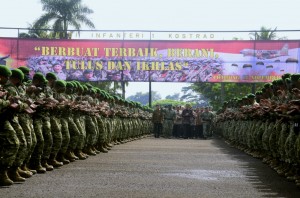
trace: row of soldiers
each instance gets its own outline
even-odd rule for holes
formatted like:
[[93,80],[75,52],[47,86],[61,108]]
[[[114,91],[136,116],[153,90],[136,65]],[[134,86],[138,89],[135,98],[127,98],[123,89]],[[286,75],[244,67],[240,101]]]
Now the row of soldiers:
[[284,74],[281,79],[275,80],[271,83],[266,83],[262,89],[254,94],[250,94],[246,97],[239,99],[235,98],[229,101],[224,103],[222,110],[218,113],[216,126],[219,132],[226,140],[226,142],[235,147],[242,150],[256,158],[260,158],[280,175],[286,177],[289,181],[293,181],[300,187],[300,125],[300,74]]
[[45,76],[40,73],[36,73],[31,81],[29,78],[29,70],[26,66],[11,70],[8,67],[0,65],[0,186],[7,186],[11,185],[15,182],[22,182],[36,173],[44,173],[79,159],[82,160],[102,152],[106,153],[113,145],[122,143],[139,138],[149,133],[151,128],[151,110],[146,107],[142,107],[139,103],[125,100],[117,96],[113,96],[104,91],[89,84],[85,84],[74,81],[67,82],[62,80],[58,80],[54,73],[49,73]]

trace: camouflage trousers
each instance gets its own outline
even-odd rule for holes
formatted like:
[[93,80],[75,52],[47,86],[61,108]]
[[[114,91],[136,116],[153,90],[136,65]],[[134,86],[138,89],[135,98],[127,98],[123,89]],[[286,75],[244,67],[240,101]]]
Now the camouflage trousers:
[[106,127],[103,117],[99,116],[97,118],[97,122],[99,131],[98,136],[98,144],[103,144],[105,142],[106,136]]
[[[80,135],[80,131],[73,118],[73,116],[70,116],[67,118],[68,122],[68,126],[69,132],[70,133],[66,134],[66,143],[71,150],[75,150],[79,142]],[[61,149],[65,152],[67,150],[65,149]]]
[[43,128],[43,122],[42,118],[37,118],[37,117],[33,119],[33,123],[34,131],[36,137],[37,143],[32,154],[31,158],[31,162],[40,162],[42,154],[43,154],[44,146],[44,140],[42,128]]
[[84,148],[85,144],[86,135],[85,126],[85,116],[79,115],[77,114],[73,116],[74,120],[74,121],[79,131],[79,135],[77,144],[76,149],[82,150]]
[[96,126],[91,116],[87,115],[85,116],[85,120],[86,136],[86,145],[93,145],[94,139],[96,137],[97,131]]
[[51,151],[51,155],[55,157],[57,157],[56,156],[62,145],[62,139],[61,122],[59,118],[55,116],[51,115],[50,118],[51,128],[51,132],[53,140],[52,148]]
[[0,166],[7,167],[8,167],[12,166],[15,160],[20,146],[20,142],[14,129],[11,125],[9,121],[5,120],[1,120],[0,123]]
[[33,119],[27,114],[21,114],[19,117],[19,121],[24,133],[26,139],[27,145],[27,152],[28,150],[27,156],[24,162],[27,163],[28,163],[30,159],[35,147],[37,143],[37,141],[33,126]]
[[164,120],[163,126],[163,130],[162,135],[165,137],[170,137],[172,136],[173,124],[173,120],[166,120],[168,119]]
[[51,131],[51,128],[50,117],[46,116],[42,118],[42,132],[44,140],[44,147],[43,152],[42,159],[48,160],[50,156],[52,148],[53,143],[53,139]]
[[20,143],[20,148],[19,146],[18,152],[16,156],[15,160],[13,164],[13,166],[18,166],[22,165],[27,156],[28,152],[27,147],[27,142],[22,128],[20,124],[19,125],[19,120],[17,116],[14,116],[13,120],[11,121],[11,125],[14,129],[18,138]]

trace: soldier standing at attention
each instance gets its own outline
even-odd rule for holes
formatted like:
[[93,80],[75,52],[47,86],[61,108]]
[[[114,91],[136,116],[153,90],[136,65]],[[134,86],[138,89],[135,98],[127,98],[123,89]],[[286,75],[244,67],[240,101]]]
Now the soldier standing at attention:
[[176,108],[175,115],[176,115],[174,124],[173,129],[173,137],[177,138],[181,136],[180,131],[181,133],[182,126],[181,128],[182,122],[182,111],[180,106],[177,106]]
[[162,125],[164,118],[163,113],[160,107],[160,105],[156,105],[156,108],[153,113],[152,118],[152,122],[154,126],[154,134],[155,138],[159,138],[162,131]]
[[7,92],[1,87],[7,83],[8,79],[12,74],[10,70],[6,66],[0,65],[0,160],[0,186],[8,186],[13,184],[13,181],[8,177],[7,172],[9,167],[12,166],[15,160],[20,146],[20,142],[17,136],[16,132],[11,125],[9,121],[13,116],[9,117],[7,113],[16,108],[13,103],[13,102],[7,99]]
[[211,124],[214,116],[213,117],[213,113],[209,111],[209,107],[205,107],[205,111],[203,112],[201,116],[203,123],[203,135],[205,139],[206,139],[206,138],[211,136],[211,131],[210,133],[211,128]]
[[189,137],[191,137],[191,121],[193,116],[193,112],[191,108],[191,105],[190,104],[186,104],[186,108],[182,111],[183,122],[182,120],[183,128],[183,138],[186,139]]
[[172,134],[173,127],[174,121],[176,117],[176,113],[175,112],[172,108],[172,105],[168,105],[166,111],[165,109],[164,119],[164,123],[163,132],[164,130],[163,134],[165,138],[169,138]]

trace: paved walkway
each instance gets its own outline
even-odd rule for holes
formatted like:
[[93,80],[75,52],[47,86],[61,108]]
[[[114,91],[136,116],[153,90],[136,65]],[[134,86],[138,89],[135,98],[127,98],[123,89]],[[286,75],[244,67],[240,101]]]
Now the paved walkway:
[[16,184],[10,187],[0,188],[0,198],[11,197],[53,197],[57,198],[68,197],[98,197],[102,198],[127,197],[133,197],[140,198],[145,197],[194,198],[216,197],[237,198],[272,197],[300,197],[300,190],[294,184],[280,177],[259,160],[253,158],[235,149],[229,147],[221,140],[209,140],[155,139],[151,137],[116,146],[107,154],[102,153],[96,156],[90,157],[86,160],[74,162],[61,168],[45,174],[36,175],[29,179],[24,183]]

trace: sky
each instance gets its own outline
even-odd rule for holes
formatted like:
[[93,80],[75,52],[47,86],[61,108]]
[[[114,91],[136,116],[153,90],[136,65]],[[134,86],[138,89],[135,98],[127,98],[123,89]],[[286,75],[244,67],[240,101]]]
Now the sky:
[[[89,17],[95,25],[97,30],[146,30],[169,31],[215,31],[222,30],[226,31],[231,30],[259,30],[262,25],[272,29],[276,28],[280,30],[300,30],[300,14],[299,10],[300,4],[300,0],[252,0],[250,1],[240,0],[158,0],[144,1],[140,0],[82,0],[83,3],[94,11]],[[0,27],[12,27],[27,28],[36,19],[43,14],[42,7],[40,0],[8,0],[3,5],[0,14]],[[152,91],[157,91],[163,98],[168,95],[181,92],[181,88],[190,84],[185,83],[152,83]],[[130,83],[126,90],[126,97],[133,95],[137,92],[148,92],[149,83]],[[291,33],[283,35],[278,34],[278,36],[289,36],[289,38],[299,39],[298,35]],[[245,34],[235,36],[245,39]],[[5,30],[0,30],[0,36]]]

